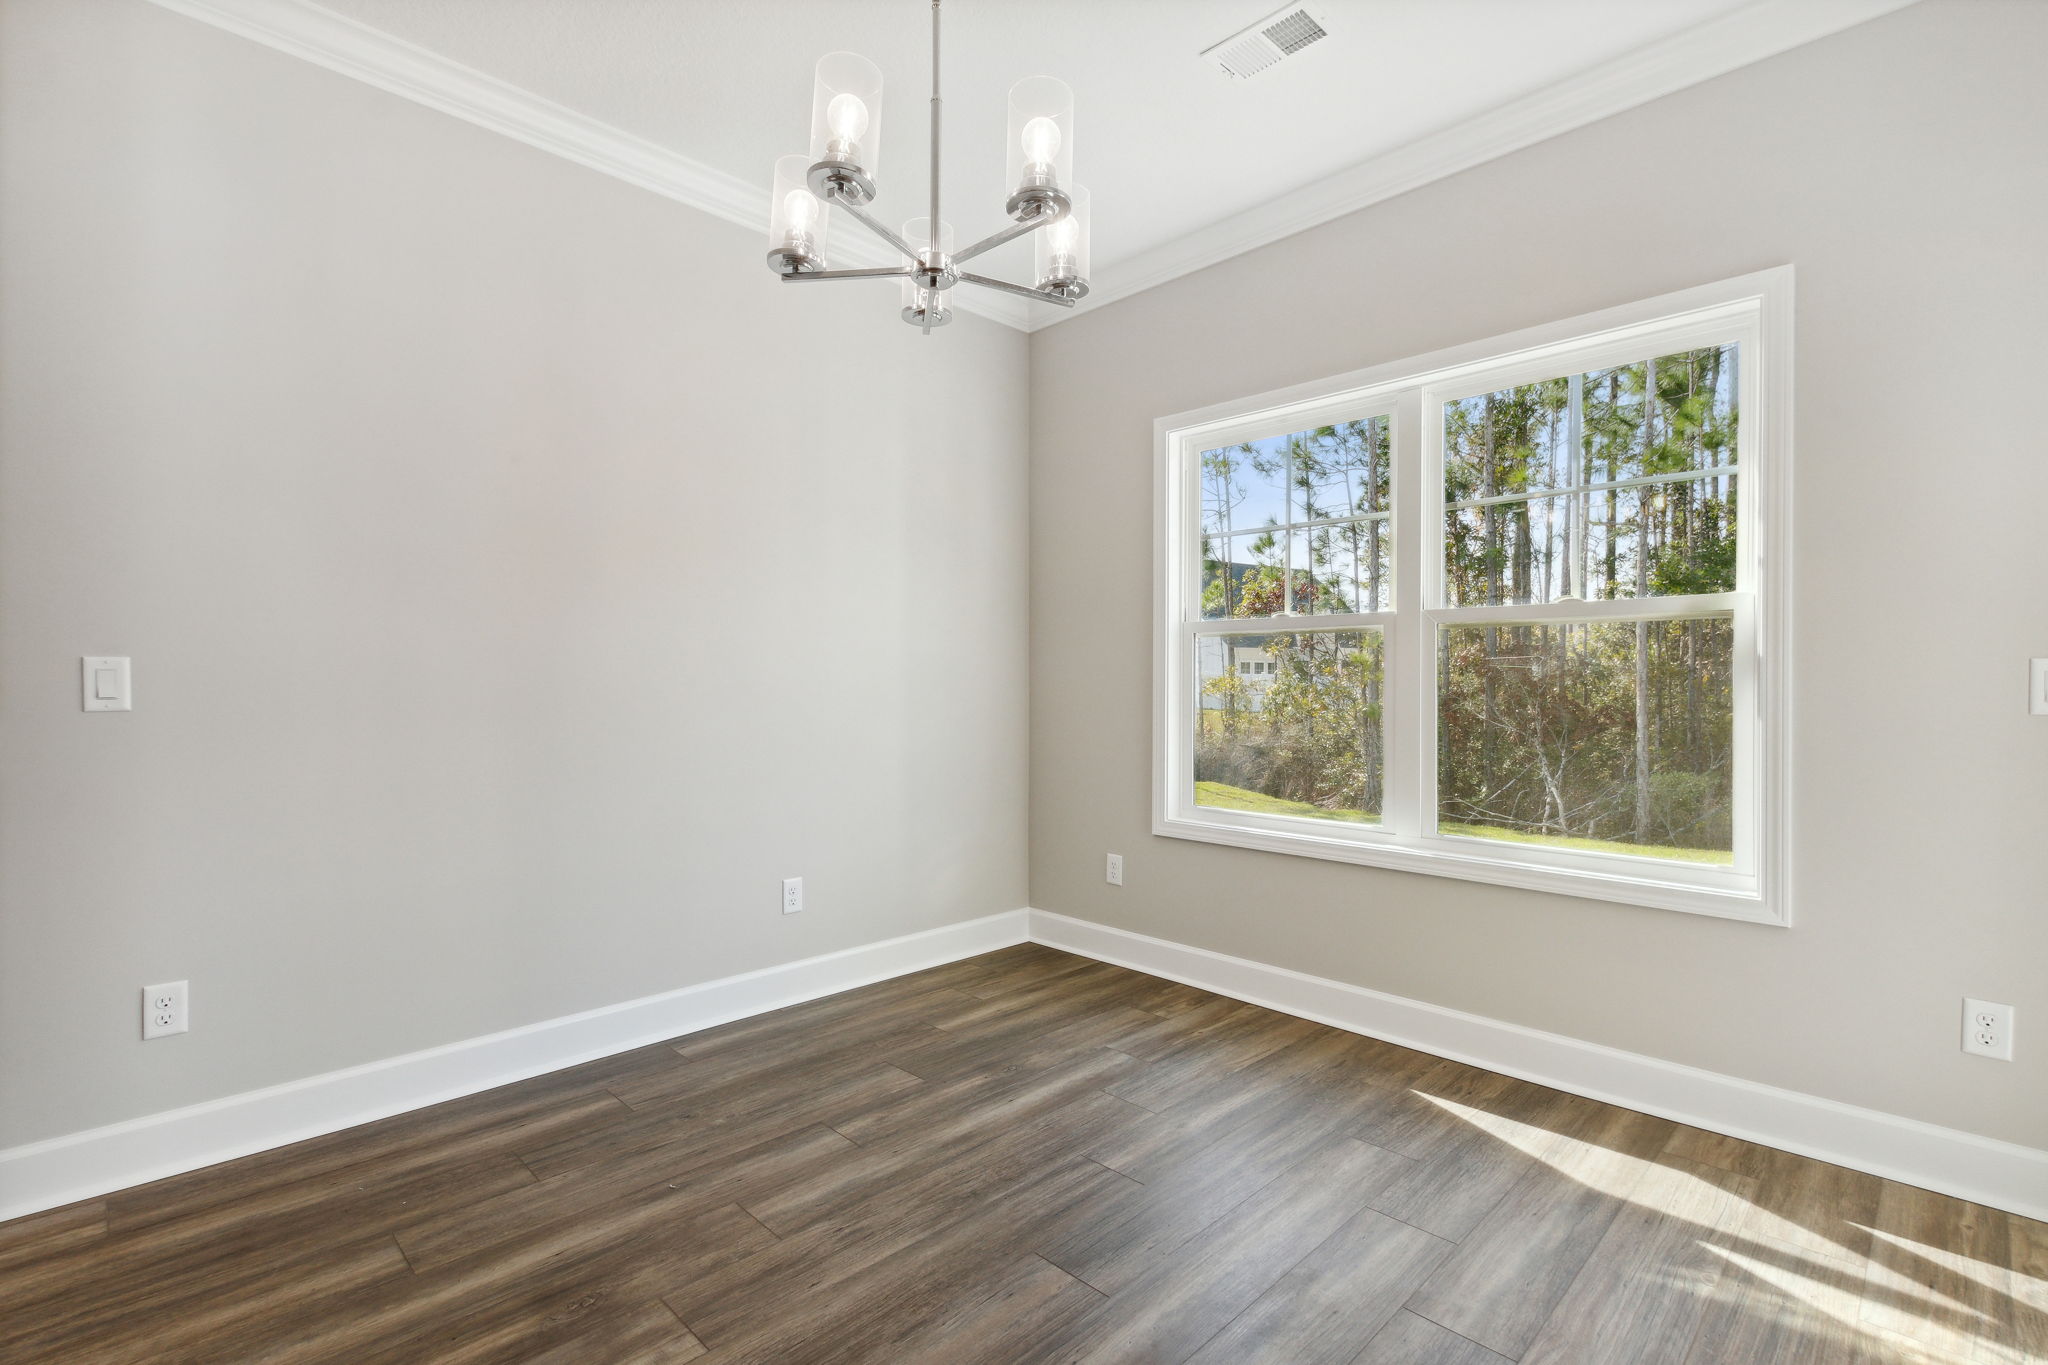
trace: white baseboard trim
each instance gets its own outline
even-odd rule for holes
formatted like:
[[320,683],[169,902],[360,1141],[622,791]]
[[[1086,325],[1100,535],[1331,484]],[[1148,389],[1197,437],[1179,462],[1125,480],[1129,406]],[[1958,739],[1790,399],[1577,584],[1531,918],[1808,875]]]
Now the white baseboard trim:
[[1053,913],[1017,910],[750,972],[507,1031],[0,1151],[0,1221],[321,1135],[739,1019],[1026,941],[1036,942],[1570,1092],[1757,1142],[2037,1219],[2048,1220],[2048,1152],[1761,1084]]
[[2048,1220],[2048,1152],[1687,1066],[1037,909],[1029,913],[1031,941],[1569,1092],[1829,1162],[2036,1219]]
[[1027,912],[1020,909],[741,974],[560,1018],[0,1151],[0,1220],[17,1217],[339,1130],[739,1019],[1027,941]]

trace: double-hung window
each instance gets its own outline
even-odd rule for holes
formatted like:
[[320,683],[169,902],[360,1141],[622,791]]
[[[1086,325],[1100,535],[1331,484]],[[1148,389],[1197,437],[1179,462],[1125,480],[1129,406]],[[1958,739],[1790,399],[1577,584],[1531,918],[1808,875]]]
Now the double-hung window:
[[1789,269],[1783,269],[1159,422],[1159,594],[1155,822],[1156,833],[1783,924],[1786,920],[1785,524],[1789,510]]

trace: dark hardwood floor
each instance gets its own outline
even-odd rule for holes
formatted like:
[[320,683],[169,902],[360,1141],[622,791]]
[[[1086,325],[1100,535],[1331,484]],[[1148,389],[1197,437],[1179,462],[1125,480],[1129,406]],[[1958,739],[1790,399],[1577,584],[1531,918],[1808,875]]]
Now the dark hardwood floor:
[[1409,1365],[1947,1362],[2011,1365],[2048,1358],[2048,1225],[1463,1066],[1039,946],[1023,946],[759,1017],[440,1106],[0,1226],[0,1359],[9,1362],[688,1362],[1157,1362]]

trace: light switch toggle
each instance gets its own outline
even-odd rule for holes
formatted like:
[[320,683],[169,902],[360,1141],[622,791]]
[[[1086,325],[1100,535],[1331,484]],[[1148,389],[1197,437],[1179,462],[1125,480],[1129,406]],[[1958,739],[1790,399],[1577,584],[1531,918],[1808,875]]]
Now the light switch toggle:
[[88,712],[132,710],[132,697],[130,659],[126,657],[85,656],[82,661],[83,709]]

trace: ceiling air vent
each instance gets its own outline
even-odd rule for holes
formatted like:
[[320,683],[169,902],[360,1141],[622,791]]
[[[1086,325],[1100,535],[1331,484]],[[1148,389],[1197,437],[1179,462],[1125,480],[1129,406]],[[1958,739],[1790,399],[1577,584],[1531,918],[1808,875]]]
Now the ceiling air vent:
[[1213,61],[1228,75],[1239,78],[1251,77],[1328,36],[1323,14],[1319,7],[1291,4],[1202,52],[1203,57]]

